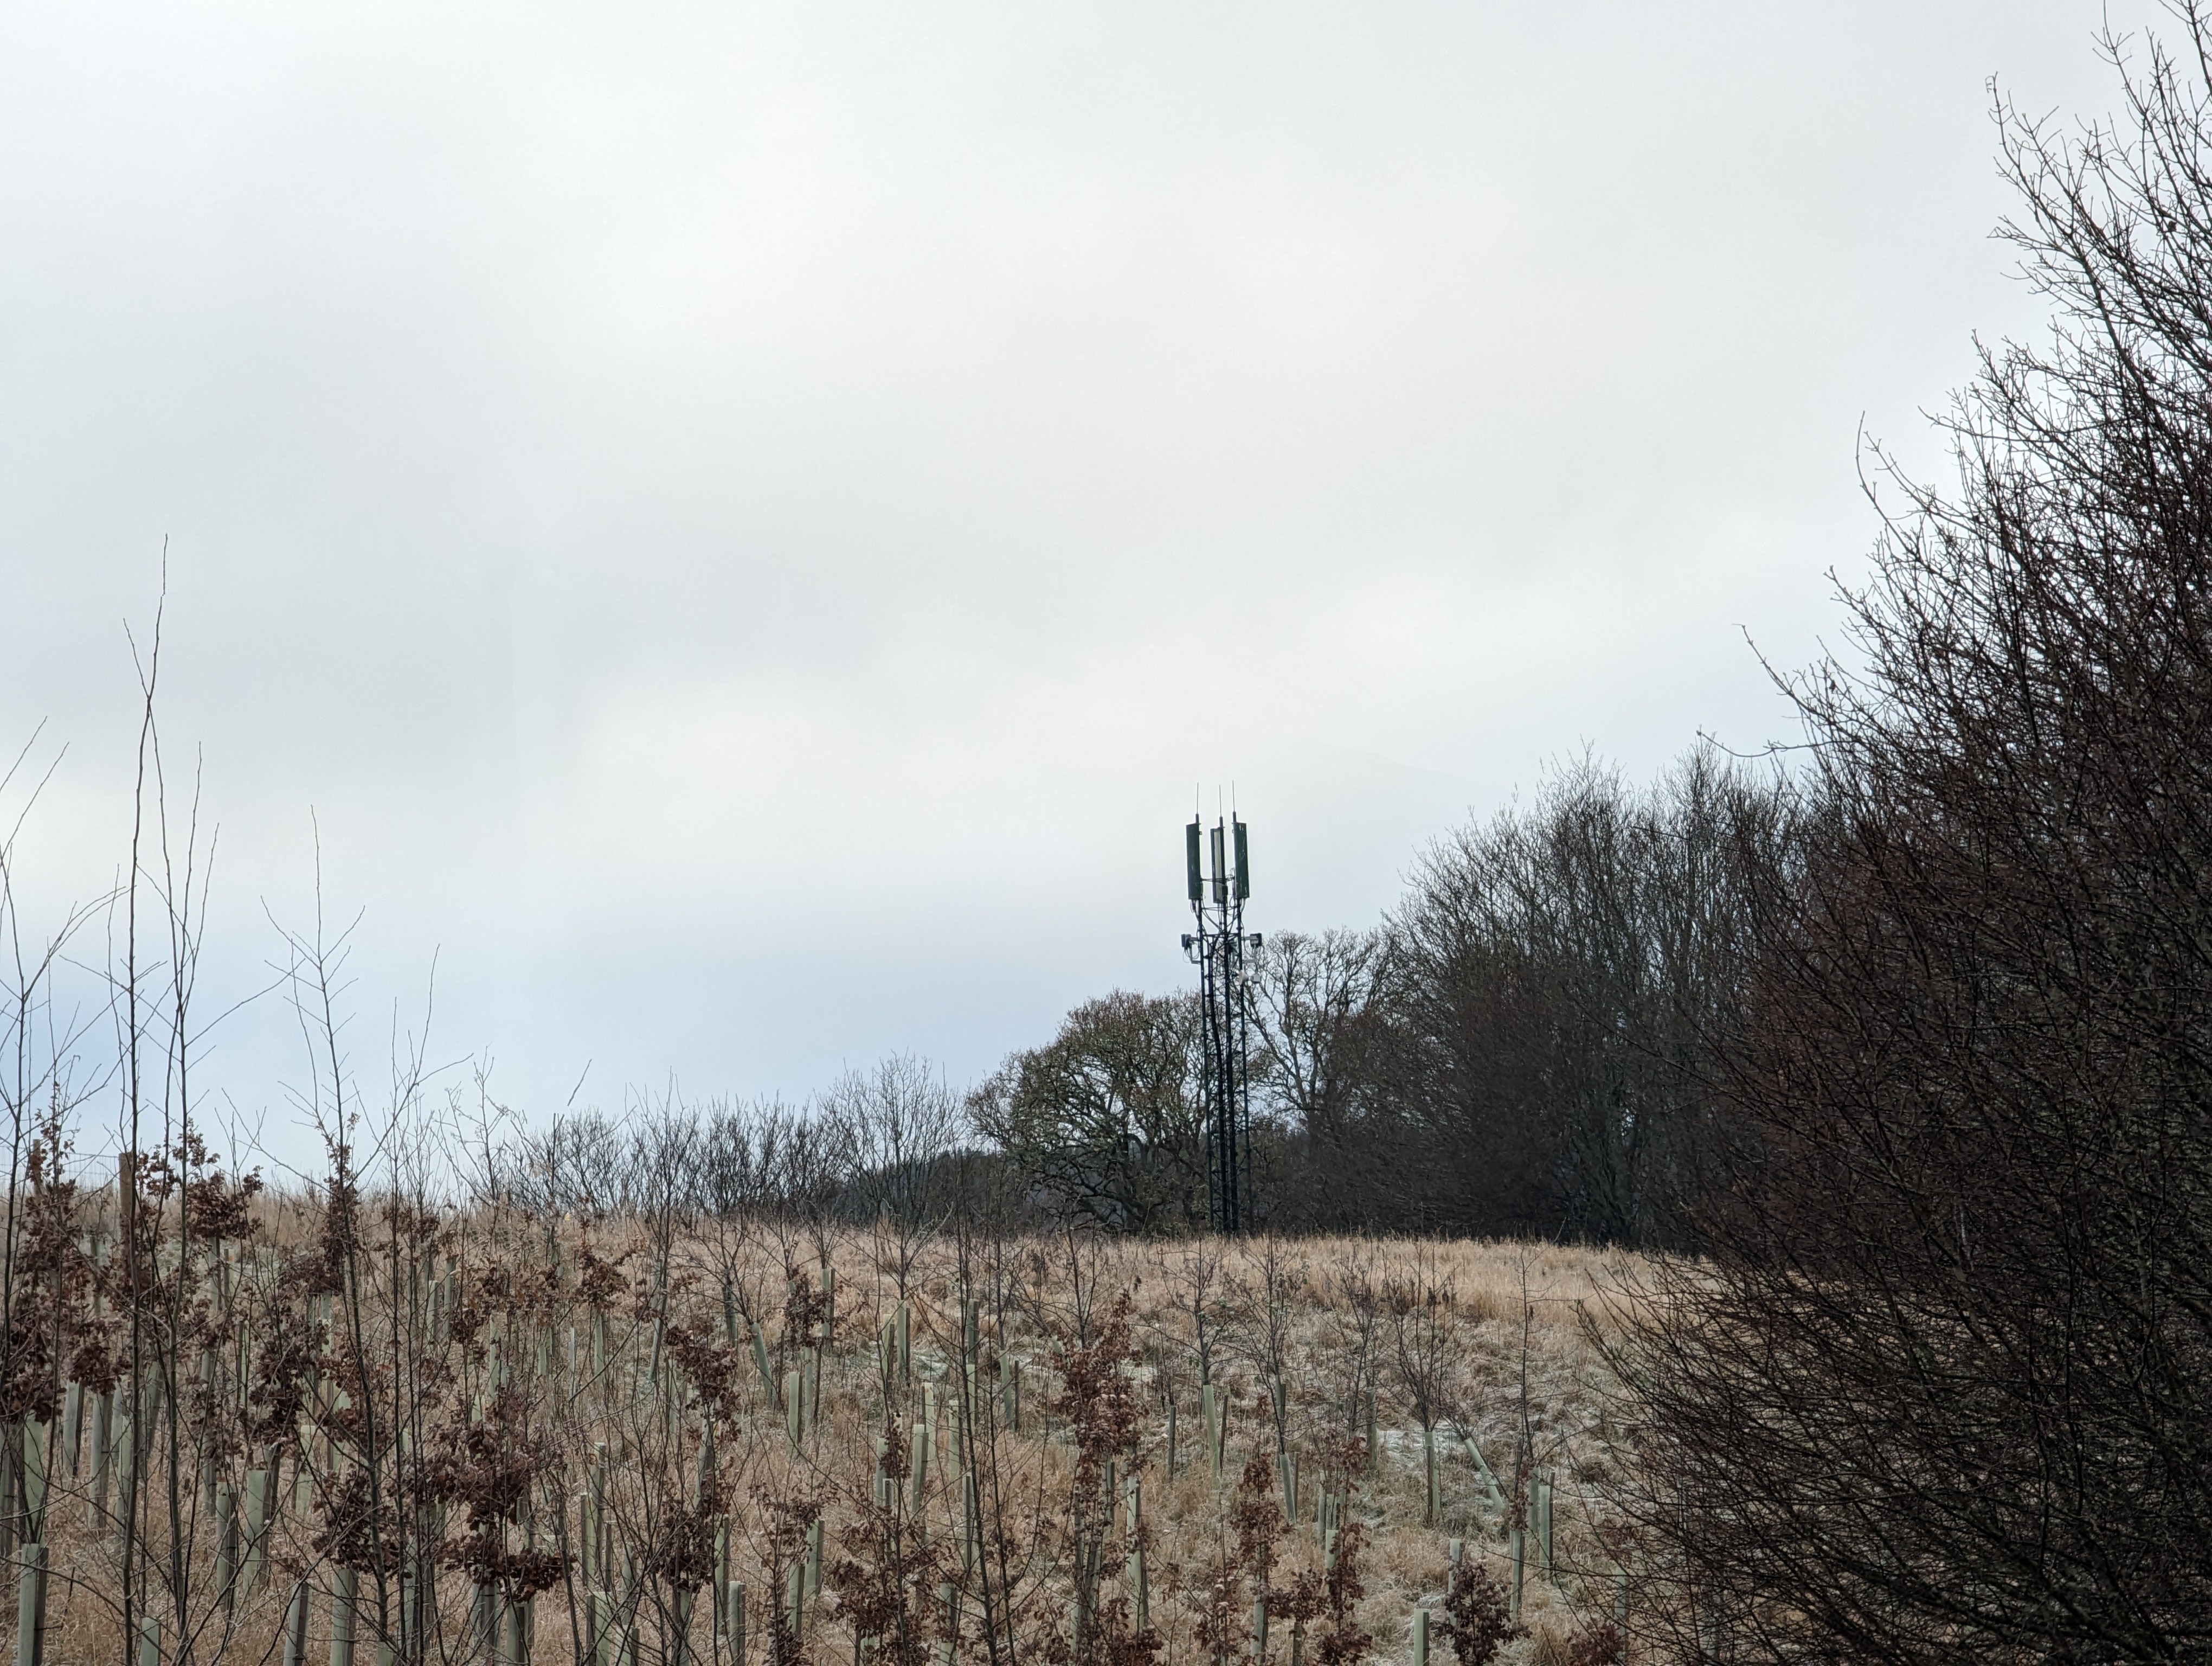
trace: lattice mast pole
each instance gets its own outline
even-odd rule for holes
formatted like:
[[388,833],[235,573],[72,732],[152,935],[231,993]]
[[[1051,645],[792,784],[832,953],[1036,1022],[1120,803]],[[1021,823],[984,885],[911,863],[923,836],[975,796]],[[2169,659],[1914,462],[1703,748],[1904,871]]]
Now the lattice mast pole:
[[1254,1207],[1249,1095],[1245,950],[1260,946],[1261,939],[1243,933],[1243,909],[1250,893],[1247,825],[1233,816],[1207,830],[1195,818],[1186,827],[1187,889],[1198,930],[1183,937],[1183,947],[1200,969],[1203,1052],[1202,1099],[1206,1118],[1209,1225],[1224,1234],[1241,1232],[1253,1225]]

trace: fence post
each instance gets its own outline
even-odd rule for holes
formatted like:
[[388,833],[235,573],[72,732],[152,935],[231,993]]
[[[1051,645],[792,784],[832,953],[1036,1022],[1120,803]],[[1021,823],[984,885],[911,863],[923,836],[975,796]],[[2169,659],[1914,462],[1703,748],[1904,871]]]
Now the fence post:
[[313,1436],[307,1426],[303,1426],[297,1443],[293,1488],[293,1512],[304,1521],[312,1516],[314,1499],[313,1462]]
[[87,1527],[97,1532],[108,1509],[114,1389],[94,1395],[91,1484],[87,1516]]
[[673,1635],[663,1652],[668,1666],[690,1666],[690,1631],[695,1603],[695,1592],[688,1589],[678,1589],[674,1595],[672,1617]]
[[307,1639],[311,1588],[307,1580],[302,1578],[294,1587],[288,1608],[283,1666],[307,1666]]
[[235,1499],[228,1482],[218,1482],[215,1488],[215,1511],[216,1524],[216,1605],[226,1615],[233,1612],[239,1553]]
[[22,1440],[19,1432],[22,1425],[11,1424],[0,1427],[0,1558],[13,1554],[19,1526],[20,1464]]
[[19,1578],[16,1666],[41,1666],[46,1624],[47,1546],[34,1541],[23,1546],[21,1554],[22,1570]]
[[586,1657],[591,1666],[610,1666],[609,1657],[614,1647],[614,1603],[611,1596],[603,1590],[591,1594],[588,1608],[589,1619],[586,1634]]
[[267,1467],[252,1470],[247,1474],[246,1505],[244,1594],[250,1597],[258,1591],[265,1575],[265,1551],[271,1475]]
[[80,1381],[72,1381],[68,1384],[65,1393],[63,1422],[63,1468],[73,1480],[79,1473],[85,1385]]
[[534,1629],[534,1605],[532,1599],[526,1599],[505,1604],[503,1657],[506,1666],[528,1666]]
[[1425,1426],[1423,1432],[1425,1487],[1424,1526],[1437,1525],[1441,1513],[1440,1485],[1436,1457],[1434,1426]]
[[712,1588],[711,1631],[717,1639],[726,1633],[729,1624],[728,1611],[730,1580],[730,1523],[726,1517],[718,1519],[715,1529],[714,1559]]
[[1540,1566],[1547,1580],[1553,1578],[1553,1481],[1547,1472],[1538,1480],[1538,1530]]
[[497,1586],[488,1583],[479,1583],[471,1587],[468,1646],[471,1655],[488,1662],[495,1659],[500,1642],[500,1601]]
[[116,1439],[118,1468],[118,1506],[114,1515],[118,1549],[128,1543],[131,1531],[137,1466],[138,1423],[134,1406],[125,1404]]
[[1504,1497],[1496,1476],[1484,1457],[1478,1444],[1471,1435],[1462,1435],[1462,1442],[1464,1451],[1475,1465],[1485,1485],[1492,1508],[1504,1509]]
[[1211,1477],[1218,1489],[1222,1481],[1222,1443],[1218,1427],[1218,1398],[1217,1388],[1210,1383],[1200,1385],[1200,1408]]
[[779,1409],[777,1384],[766,1344],[763,1327],[754,1323],[750,1328],[750,1338],[757,1367],[763,1381],[764,1391],[771,1409]]
[[47,1494],[48,1454],[51,1445],[52,1426],[46,1422],[27,1420],[22,1426],[22,1499],[24,1516],[23,1534],[27,1541],[43,1541],[43,1517]]
[[357,1575],[354,1568],[341,1566],[335,1572],[329,1657],[330,1666],[354,1666],[356,1608]]
[[419,1526],[416,1540],[410,1548],[412,1554],[402,1564],[398,1576],[400,1638],[403,1655],[411,1661],[421,1657],[424,1640],[421,1538]]
[[714,1436],[714,1424],[712,1408],[702,1406],[701,1436],[698,1450],[692,1502],[695,1507],[711,1494],[719,1479],[719,1471]]

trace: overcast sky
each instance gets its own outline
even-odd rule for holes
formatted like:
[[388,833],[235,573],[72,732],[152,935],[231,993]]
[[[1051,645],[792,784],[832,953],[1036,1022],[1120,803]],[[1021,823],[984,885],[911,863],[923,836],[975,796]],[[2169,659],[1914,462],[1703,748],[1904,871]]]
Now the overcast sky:
[[[515,1104],[621,1103],[626,1084],[795,1096],[888,1050],[921,1051],[966,1082],[1094,993],[1182,983],[1180,823],[1231,789],[1253,832],[1259,929],[1374,922],[1425,843],[1588,745],[1645,776],[1703,731],[1746,748],[1791,732],[1750,646],[1801,664],[1836,623],[1826,572],[1856,569],[1874,530],[1857,480],[1860,424],[1932,467],[1924,418],[1972,369],[1972,339],[2036,327],[2004,248],[1987,82],[2069,118],[2112,107],[2094,0],[1897,0],[1861,4],[1051,5],[0,4],[0,739],[59,765],[16,850],[28,927],[106,885],[126,854],[136,688],[125,622],[145,635],[169,550],[161,725],[173,773],[204,757],[203,816],[220,824],[208,998],[251,988],[285,924],[309,923],[318,824],[326,911],[359,926],[356,1061],[376,1074],[394,1000],[418,1011],[434,954],[439,1055],[489,1055]],[[269,1003],[225,1024],[209,1077],[251,1112],[296,1072]]]

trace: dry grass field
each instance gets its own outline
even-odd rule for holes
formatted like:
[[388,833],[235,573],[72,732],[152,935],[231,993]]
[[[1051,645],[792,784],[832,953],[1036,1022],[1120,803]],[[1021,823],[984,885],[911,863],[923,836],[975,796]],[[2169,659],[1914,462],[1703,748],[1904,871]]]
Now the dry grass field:
[[[366,1203],[352,1213],[203,1183],[191,1207],[142,1200],[125,1255],[112,1192],[31,1200],[10,1277],[19,1366],[6,1485],[17,1569],[47,1564],[42,1657],[56,1662],[602,1660],[610,1666],[868,1662],[1412,1660],[1422,1608],[1438,1663],[1454,1658],[1448,1585],[1494,1591],[1522,1622],[1498,1659],[1603,1660],[1619,1573],[1607,1375],[1587,1329],[1634,1259],[1546,1246],[1348,1238],[1146,1241],[875,1232],[826,1219],[551,1221],[497,1207],[456,1214]],[[21,1365],[41,1356],[52,1395],[27,1392]]]

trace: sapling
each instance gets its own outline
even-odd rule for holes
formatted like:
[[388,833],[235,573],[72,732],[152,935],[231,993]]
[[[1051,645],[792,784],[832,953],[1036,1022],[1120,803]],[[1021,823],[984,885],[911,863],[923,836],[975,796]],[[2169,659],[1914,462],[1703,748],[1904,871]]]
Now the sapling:
[[1450,1646],[1457,1666],[1491,1666],[1508,1644],[1528,1634],[1517,1623],[1517,1612],[1490,1572],[1478,1561],[1470,1561],[1455,1572],[1445,1602],[1443,1619],[1433,1628]]

